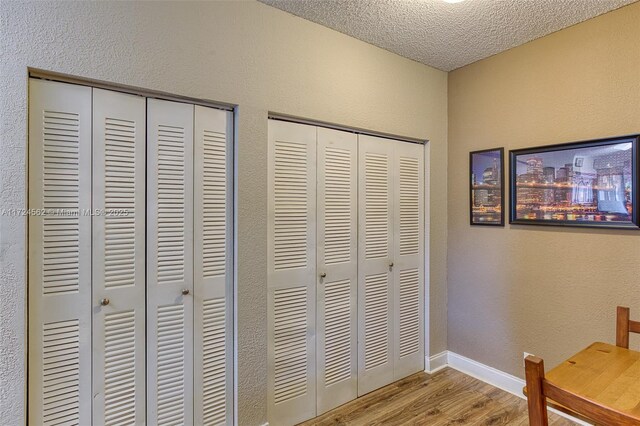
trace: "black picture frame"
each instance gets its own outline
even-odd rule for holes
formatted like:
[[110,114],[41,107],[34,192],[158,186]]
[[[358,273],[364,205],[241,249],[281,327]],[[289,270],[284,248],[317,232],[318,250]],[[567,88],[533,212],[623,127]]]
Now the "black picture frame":
[[487,226],[504,226],[505,209],[504,178],[504,147],[469,152],[469,199],[470,225]]
[[510,196],[509,220],[511,224],[609,228],[620,229],[639,229],[638,216],[638,201],[640,184],[638,180],[639,146],[640,134],[630,135],[536,147],[524,149],[510,150],[509,180]]

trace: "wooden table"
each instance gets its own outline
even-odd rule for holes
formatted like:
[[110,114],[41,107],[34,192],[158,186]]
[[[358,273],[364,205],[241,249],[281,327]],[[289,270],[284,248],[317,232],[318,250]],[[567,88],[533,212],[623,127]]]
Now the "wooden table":
[[[580,397],[587,398],[598,405],[610,408],[631,417],[631,424],[640,424],[640,352],[635,351],[604,343],[596,342],[549,371],[545,373],[545,380],[554,386],[570,392]],[[547,404],[577,417],[589,420],[589,413],[555,403],[552,399],[548,397]]]

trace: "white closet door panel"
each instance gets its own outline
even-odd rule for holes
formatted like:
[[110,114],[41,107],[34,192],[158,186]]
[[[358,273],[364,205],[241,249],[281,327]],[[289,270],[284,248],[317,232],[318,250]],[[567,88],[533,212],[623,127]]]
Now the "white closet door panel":
[[[93,352],[93,425],[145,424],[145,187],[145,155],[146,103],[143,97],[93,88],[93,207],[96,211],[93,221]],[[100,304],[103,299],[109,300],[107,305]]]
[[193,424],[193,201],[193,138],[194,106],[185,104],[148,98],[147,105],[147,374],[147,422],[154,425]]
[[394,347],[393,322],[393,289],[394,283],[392,277],[394,228],[393,189],[393,151],[395,142],[386,139],[363,135],[359,135],[359,144],[358,148],[359,164],[358,212],[359,216],[358,253],[358,322],[359,326],[358,373],[358,396],[362,395],[387,384],[393,381],[393,351]]
[[233,378],[232,369],[233,349],[231,307],[232,300],[228,291],[232,276],[232,198],[232,151],[231,136],[233,132],[231,112],[195,106],[194,214],[194,309],[195,313],[194,332],[194,422],[198,425],[232,424]]
[[91,88],[81,86],[31,79],[29,105],[29,209],[36,209],[29,219],[29,419],[33,425],[91,424],[91,144]]
[[321,414],[331,409],[357,398],[357,212],[357,147],[357,134],[318,127],[317,132],[317,239],[317,356],[317,415]]
[[268,353],[268,415],[270,423],[280,425],[295,424],[316,415],[316,371],[315,356],[316,288],[316,127],[270,120],[268,131]]
[[394,144],[394,184],[393,189],[394,203],[394,266],[393,271],[394,293],[394,345],[394,378],[397,380],[424,369],[424,218],[424,145],[398,142]]

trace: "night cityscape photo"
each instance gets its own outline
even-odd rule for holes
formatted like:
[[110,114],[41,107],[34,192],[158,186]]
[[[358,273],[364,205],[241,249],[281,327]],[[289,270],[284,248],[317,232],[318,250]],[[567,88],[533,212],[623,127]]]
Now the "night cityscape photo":
[[503,151],[499,149],[471,153],[471,224],[503,224],[502,207],[502,163]]
[[515,185],[516,189],[514,219],[572,222],[578,223],[619,222],[631,222],[632,218],[633,191],[632,170],[633,157],[632,141],[624,141],[620,143],[560,150],[518,154],[512,155],[512,171],[515,163]]

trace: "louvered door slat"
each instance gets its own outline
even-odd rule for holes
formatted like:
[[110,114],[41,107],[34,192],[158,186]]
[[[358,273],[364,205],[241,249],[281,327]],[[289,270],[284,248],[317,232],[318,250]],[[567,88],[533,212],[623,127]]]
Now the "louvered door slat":
[[30,215],[29,222],[29,418],[34,425],[91,424],[91,218],[88,213],[91,208],[91,89],[87,87],[30,79],[29,120],[29,208],[43,211],[43,215]]
[[295,424],[314,416],[316,412],[315,351],[316,275],[316,176],[315,172],[316,154],[316,127],[269,120],[268,193],[268,415],[270,423],[281,425]]
[[231,150],[232,119],[231,112],[195,106],[194,183],[194,257],[194,386],[194,422],[199,425],[233,424],[232,416],[233,378],[231,366],[233,351],[231,311],[232,301],[229,290],[232,282],[231,244],[233,240],[232,233],[232,159]]
[[[93,88],[93,204],[96,214],[93,218],[93,340],[93,425],[106,425],[145,424],[145,419],[145,185],[145,151],[146,105],[143,97]],[[99,303],[103,299],[108,299],[110,304],[103,306]]]
[[319,274],[326,274],[325,278],[317,276],[317,321],[316,325],[317,347],[317,414],[321,414],[357,397],[357,202],[357,136],[353,133],[317,128],[317,221],[317,268]]
[[358,371],[358,392],[359,396],[392,382],[394,378],[393,371],[393,288],[392,271],[394,234],[393,224],[395,219],[393,205],[393,162],[394,146],[397,142],[370,136],[358,135],[359,175],[358,201],[359,217],[358,254],[359,258],[358,271],[358,320],[359,328]]
[[193,140],[194,106],[185,104],[154,99],[147,99],[147,324],[147,423],[157,425],[191,424],[193,420],[193,291]]
[[396,380],[424,369],[424,162],[424,146],[406,143],[397,143],[394,147],[394,168],[396,177],[394,181],[394,208],[395,212],[394,235],[398,236],[394,242],[394,255],[395,263],[393,271],[394,291],[394,334],[396,338],[394,342],[394,376]]

